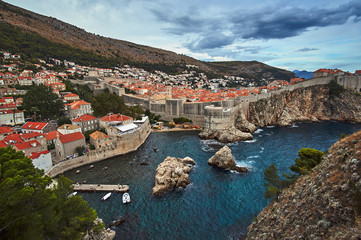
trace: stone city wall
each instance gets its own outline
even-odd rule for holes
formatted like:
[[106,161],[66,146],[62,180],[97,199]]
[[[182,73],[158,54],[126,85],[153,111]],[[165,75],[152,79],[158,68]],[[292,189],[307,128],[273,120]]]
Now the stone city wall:
[[61,162],[59,164],[55,165],[48,171],[45,174],[53,178],[60,174],[70,170],[81,166],[100,161],[137,150],[146,140],[151,132],[150,124],[148,118],[141,126],[132,133],[126,134],[116,137],[116,140],[108,148],[101,151],[93,150],[86,155]]

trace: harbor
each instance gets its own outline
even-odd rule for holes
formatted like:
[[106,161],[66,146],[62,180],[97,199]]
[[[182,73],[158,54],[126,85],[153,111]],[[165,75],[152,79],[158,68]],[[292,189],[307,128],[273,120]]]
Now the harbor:
[[121,184],[116,185],[98,184],[75,184],[72,186],[74,186],[73,190],[76,192],[120,192],[118,193],[128,192],[130,189],[128,185],[119,185]]

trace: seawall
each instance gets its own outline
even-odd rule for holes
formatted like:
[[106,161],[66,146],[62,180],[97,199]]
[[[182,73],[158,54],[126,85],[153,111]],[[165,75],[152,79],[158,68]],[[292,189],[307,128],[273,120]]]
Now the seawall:
[[146,140],[152,131],[148,120],[133,132],[128,134],[117,136],[117,139],[115,147],[99,152],[97,152],[94,150],[91,151],[86,155],[61,162],[55,165],[48,171],[45,174],[53,178],[60,174],[75,168],[92,163],[98,162],[107,159],[112,158],[116,156],[123,155],[137,150]]

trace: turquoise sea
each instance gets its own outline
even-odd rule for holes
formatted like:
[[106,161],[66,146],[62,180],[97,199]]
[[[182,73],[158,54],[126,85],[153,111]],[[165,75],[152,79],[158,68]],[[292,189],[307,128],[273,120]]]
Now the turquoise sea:
[[[212,140],[201,140],[194,131],[184,132],[152,133],[145,143],[135,152],[122,156],[96,163],[93,172],[88,170],[89,165],[69,171],[65,175],[75,182],[99,183],[108,184],[129,184],[132,203],[126,205],[122,204],[121,194],[113,194],[105,203],[100,200],[106,193],[80,193],[98,213],[107,225],[112,221],[122,216],[126,216],[126,221],[118,227],[113,228],[116,232],[116,239],[238,239],[243,236],[256,215],[270,202],[263,198],[263,172],[273,162],[281,172],[288,172],[288,168],[292,165],[300,148],[314,148],[324,151],[340,138],[342,133],[348,134],[361,130],[361,124],[329,122],[319,123],[298,123],[290,127],[269,127],[257,130],[252,141],[240,142],[229,144],[237,164],[249,168],[249,172],[245,174],[234,173],[218,169],[208,165],[207,160],[224,145]],[[189,156],[196,161],[196,165],[190,174],[191,184],[184,189],[178,189],[162,197],[155,197],[151,194],[154,183],[155,170],[158,164],[168,156],[183,157]],[[139,165],[143,161],[148,161],[150,165]],[[80,174],[75,173],[78,169],[82,170]],[[105,172],[104,167],[109,167]],[[154,152],[155,147],[158,151]]]

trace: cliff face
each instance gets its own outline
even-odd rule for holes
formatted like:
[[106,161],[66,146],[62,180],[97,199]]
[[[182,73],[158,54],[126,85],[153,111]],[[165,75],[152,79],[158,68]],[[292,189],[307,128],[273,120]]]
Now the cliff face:
[[300,177],[295,184],[283,190],[277,201],[271,202],[258,216],[248,229],[248,233],[245,239],[361,239],[361,233],[361,131],[335,143],[325,154],[321,163],[310,174]]
[[256,102],[250,103],[249,110],[249,121],[257,126],[262,127],[271,125],[280,126],[286,126],[298,121],[308,121],[329,120],[346,121],[361,122],[361,96],[351,91],[344,91],[338,95],[334,95],[330,94],[330,89],[326,86],[315,86],[301,89],[297,89],[293,91],[286,91],[266,99],[263,99]]

